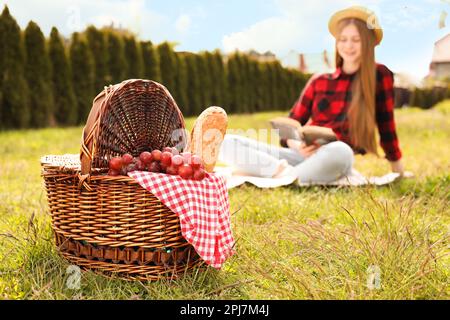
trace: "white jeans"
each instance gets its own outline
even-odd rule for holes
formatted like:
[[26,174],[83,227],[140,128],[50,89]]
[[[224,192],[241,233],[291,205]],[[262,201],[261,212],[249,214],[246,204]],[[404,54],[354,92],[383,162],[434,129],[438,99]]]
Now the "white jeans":
[[321,147],[311,156],[306,159],[297,152],[288,148],[279,147],[238,135],[226,134],[219,155],[219,161],[224,162],[231,165],[239,171],[253,176],[264,177],[272,177],[277,171],[284,158],[290,165],[294,167],[294,171],[300,182],[313,183],[326,183],[334,181],[345,175],[349,174],[352,168],[354,160],[353,150],[346,143],[339,141],[331,142]]

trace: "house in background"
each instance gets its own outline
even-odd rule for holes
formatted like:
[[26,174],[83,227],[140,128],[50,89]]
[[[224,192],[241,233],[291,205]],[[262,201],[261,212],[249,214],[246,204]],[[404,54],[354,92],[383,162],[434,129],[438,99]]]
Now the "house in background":
[[332,60],[329,59],[328,53],[325,49],[322,53],[314,53],[310,54],[300,53],[298,56],[298,70],[304,73],[315,74],[329,73],[333,73],[335,69],[334,66],[334,54]]
[[251,50],[246,53],[250,56],[250,57],[260,62],[273,62],[277,60],[277,59],[276,55],[269,51],[266,52],[262,54],[258,52],[255,50]]
[[334,53],[329,55],[325,49],[323,52],[301,53],[294,50],[290,50],[287,54],[279,58],[279,59],[284,67],[294,69],[304,73],[310,74],[333,73],[334,71]]
[[450,33],[445,36],[436,42],[434,48],[433,53],[432,60],[430,64],[430,71],[427,77],[433,79],[437,80],[450,79]]

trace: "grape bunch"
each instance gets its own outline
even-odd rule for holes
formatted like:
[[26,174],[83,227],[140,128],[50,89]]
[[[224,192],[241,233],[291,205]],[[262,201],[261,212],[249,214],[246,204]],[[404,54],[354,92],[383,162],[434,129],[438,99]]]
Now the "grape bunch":
[[184,179],[203,180],[206,174],[202,159],[197,155],[187,152],[180,153],[176,148],[167,147],[162,150],[154,150],[150,152],[146,151],[142,152],[137,158],[129,154],[125,154],[121,157],[114,157],[109,162],[109,170],[108,175],[112,176],[127,175],[128,172],[139,171],[145,171],[157,173],[165,173],[171,175],[178,175]]

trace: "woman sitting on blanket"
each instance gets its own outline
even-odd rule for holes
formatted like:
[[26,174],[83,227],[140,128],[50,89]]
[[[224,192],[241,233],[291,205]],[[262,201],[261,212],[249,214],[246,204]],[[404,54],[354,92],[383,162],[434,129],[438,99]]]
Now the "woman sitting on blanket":
[[332,74],[324,74],[312,77],[305,87],[299,99],[290,112],[289,117],[298,121],[304,126],[312,125],[326,128],[338,140],[321,146],[317,144],[307,146],[296,140],[281,141],[282,148],[256,141],[242,136],[227,134],[221,146],[219,161],[228,163],[248,175],[263,177],[276,177],[283,176],[289,168],[291,174],[295,174],[301,183],[328,183],[350,174],[354,160],[354,153],[369,153],[377,154],[376,131],[375,126],[378,127],[380,142],[393,171],[402,174],[404,170],[401,160],[402,154],[399,147],[394,118],[393,74],[385,65],[374,63],[374,48],[382,40],[382,30],[376,23],[374,14],[361,7],[352,7],[334,14],[329,21],[329,30],[336,39],[336,71]]

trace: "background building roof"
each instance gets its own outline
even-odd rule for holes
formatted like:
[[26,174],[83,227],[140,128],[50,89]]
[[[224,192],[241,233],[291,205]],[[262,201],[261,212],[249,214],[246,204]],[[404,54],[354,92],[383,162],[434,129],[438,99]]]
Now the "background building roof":
[[436,42],[434,47],[432,59],[432,63],[450,62],[450,33],[445,36]]

